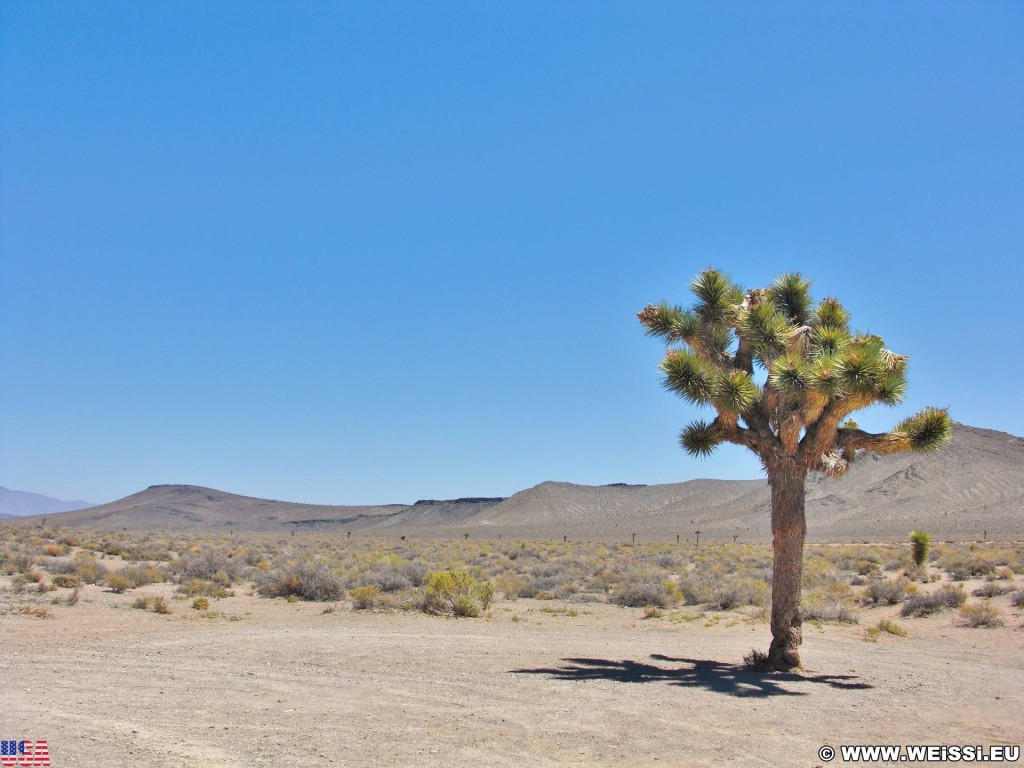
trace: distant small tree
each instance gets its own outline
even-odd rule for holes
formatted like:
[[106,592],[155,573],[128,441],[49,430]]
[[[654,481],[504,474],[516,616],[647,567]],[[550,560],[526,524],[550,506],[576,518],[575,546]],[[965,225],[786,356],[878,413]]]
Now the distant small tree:
[[912,557],[916,566],[924,566],[928,553],[930,542],[930,537],[928,533],[916,530],[908,534],[912,549]]
[[711,421],[695,420],[682,430],[680,440],[685,451],[696,457],[707,457],[723,441],[745,446],[759,457],[771,487],[773,545],[772,640],[767,659],[769,670],[802,669],[799,653],[802,636],[800,603],[805,533],[805,485],[808,472],[814,470],[833,478],[845,474],[859,449],[879,454],[936,450],[950,439],[951,423],[946,410],[930,408],[900,422],[891,432],[875,434],[862,431],[849,417],[854,412],[876,403],[895,405],[903,399],[907,358],[886,349],[880,336],[851,332],[848,313],[834,297],[813,304],[809,281],[797,273],[783,274],[766,288],[744,291],[720,271],[708,268],[690,283],[697,302],[688,310],[667,304],[649,305],[638,314],[647,334],[671,344],[661,364],[665,386],[693,404],[713,407],[718,415]]

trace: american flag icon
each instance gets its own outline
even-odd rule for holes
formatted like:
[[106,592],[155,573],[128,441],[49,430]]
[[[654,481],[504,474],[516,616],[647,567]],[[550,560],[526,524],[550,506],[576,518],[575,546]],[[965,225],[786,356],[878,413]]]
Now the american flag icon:
[[46,740],[0,740],[0,765],[4,768],[47,768],[51,765],[49,757],[48,746]]

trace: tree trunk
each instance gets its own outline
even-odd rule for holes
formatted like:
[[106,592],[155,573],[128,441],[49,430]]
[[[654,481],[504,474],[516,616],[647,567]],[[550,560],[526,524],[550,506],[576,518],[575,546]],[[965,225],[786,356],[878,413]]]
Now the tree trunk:
[[802,641],[802,619],[800,609],[804,541],[806,532],[805,513],[805,485],[807,470],[797,461],[791,458],[782,458],[768,466],[772,495],[773,568],[771,628],[773,637],[768,656],[768,668],[775,671],[803,670],[799,655],[799,647]]

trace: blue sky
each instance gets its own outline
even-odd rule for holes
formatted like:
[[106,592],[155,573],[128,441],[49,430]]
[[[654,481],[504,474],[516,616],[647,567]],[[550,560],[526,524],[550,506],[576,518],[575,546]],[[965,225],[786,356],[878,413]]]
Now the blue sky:
[[794,269],[813,279],[816,296],[835,295],[852,311],[854,327],[883,335],[891,349],[911,356],[909,394],[903,405],[862,412],[861,425],[880,431],[925,405],[948,406],[957,421],[1023,434],[1020,290],[1024,279],[1024,5],[1016,2],[905,3],[470,2],[118,3],[0,3],[0,485],[63,497],[105,502],[158,483],[194,483],[250,495],[322,503],[378,503],[472,495],[506,495],[541,481],[661,483],[700,477],[755,477],[757,462],[735,448],[698,462],[678,449],[677,430],[700,413],[659,388],[660,344],[643,337],[634,313],[659,298],[688,303],[688,280],[710,263],[750,288]]

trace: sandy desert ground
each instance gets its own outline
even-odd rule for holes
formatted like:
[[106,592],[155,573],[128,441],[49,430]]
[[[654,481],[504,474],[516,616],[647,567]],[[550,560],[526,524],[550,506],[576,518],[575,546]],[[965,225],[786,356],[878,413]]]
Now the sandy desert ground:
[[[804,646],[805,675],[759,675],[743,668],[743,654],[768,643],[767,624],[737,613],[719,613],[683,622],[686,611],[668,611],[660,619],[644,619],[642,609],[538,600],[496,601],[487,619],[448,619],[411,612],[356,612],[343,603],[328,613],[322,603],[292,603],[242,594],[215,602],[217,616],[210,618],[173,598],[171,585],[156,584],[119,595],[97,586],[83,587],[78,605],[47,605],[49,619],[8,611],[0,615],[4,701],[0,714],[2,739],[47,739],[53,766],[213,767],[310,766],[817,766],[819,746],[850,744],[1021,744],[1024,740],[1024,632],[1020,610],[998,597],[1007,624],[999,628],[957,627],[950,613],[900,620],[894,607],[864,609],[858,625],[807,625]],[[864,627],[894,616],[910,635],[865,641]],[[162,615],[129,607],[138,595],[166,595],[174,613]]]

